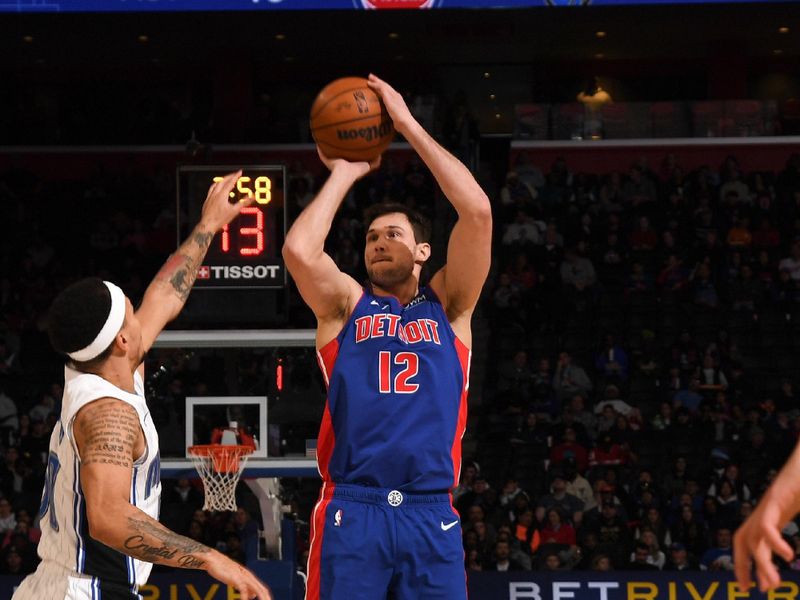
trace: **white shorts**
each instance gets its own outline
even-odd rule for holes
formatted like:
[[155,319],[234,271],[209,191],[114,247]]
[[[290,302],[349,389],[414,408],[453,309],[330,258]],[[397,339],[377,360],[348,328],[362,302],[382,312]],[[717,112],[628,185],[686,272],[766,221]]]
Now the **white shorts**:
[[25,578],[12,596],[12,600],[89,600],[132,599],[137,598],[141,599],[141,595],[134,595],[130,591],[114,590],[116,593],[109,594],[107,589],[104,589],[101,596],[101,586],[99,578],[76,573],[54,563],[42,561],[36,571]]

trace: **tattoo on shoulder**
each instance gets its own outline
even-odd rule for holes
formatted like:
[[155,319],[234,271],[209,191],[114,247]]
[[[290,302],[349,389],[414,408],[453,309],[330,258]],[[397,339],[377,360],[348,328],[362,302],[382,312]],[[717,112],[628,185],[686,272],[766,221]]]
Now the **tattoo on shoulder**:
[[81,454],[81,461],[84,466],[94,464],[108,464],[131,468],[133,461],[133,451],[140,428],[138,416],[135,410],[121,401],[108,399],[95,402],[86,406],[79,414],[75,424],[77,437]]

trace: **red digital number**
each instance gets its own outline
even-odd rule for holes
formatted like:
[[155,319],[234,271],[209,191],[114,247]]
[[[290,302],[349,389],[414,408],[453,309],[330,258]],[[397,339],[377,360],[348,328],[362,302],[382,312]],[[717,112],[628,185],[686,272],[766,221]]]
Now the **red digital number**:
[[222,251],[224,252],[228,252],[230,248],[230,243],[229,224],[225,224],[222,231],[221,241]]
[[[256,239],[253,240],[254,245],[250,246],[239,247],[239,254],[243,256],[258,256],[262,254],[264,250],[264,215],[260,208],[253,206],[242,208],[240,215],[251,215],[255,216],[255,226],[251,227],[246,227],[240,226],[238,233],[240,238],[246,236],[252,236]],[[221,234],[221,250],[226,253],[230,251],[230,236],[229,225],[226,224],[223,228]]]
[[264,251],[264,236],[263,232],[264,224],[264,218],[263,213],[260,208],[253,206],[242,208],[240,215],[255,215],[256,218],[255,227],[240,227],[239,232],[240,236],[255,236],[254,246],[250,247],[240,247],[239,252],[242,256],[258,256]]

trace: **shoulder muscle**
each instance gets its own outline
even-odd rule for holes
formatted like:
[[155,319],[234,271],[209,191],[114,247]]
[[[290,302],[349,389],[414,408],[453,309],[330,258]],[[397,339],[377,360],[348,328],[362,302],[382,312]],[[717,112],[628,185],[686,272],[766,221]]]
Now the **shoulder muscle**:
[[139,421],[137,411],[129,404],[116,398],[102,398],[88,404],[79,410],[74,420],[73,431],[82,465],[101,464],[132,468],[134,460],[134,451],[140,431]]

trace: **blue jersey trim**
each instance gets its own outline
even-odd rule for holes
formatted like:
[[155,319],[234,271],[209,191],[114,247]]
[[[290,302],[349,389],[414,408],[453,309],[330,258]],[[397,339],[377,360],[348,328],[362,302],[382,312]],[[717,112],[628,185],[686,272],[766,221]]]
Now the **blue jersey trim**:
[[[126,565],[128,573],[128,581],[131,587],[131,592],[136,593],[136,574],[134,560],[132,557],[126,555]],[[131,503],[134,507],[137,506],[137,497],[136,492],[138,471],[138,467],[134,467],[131,485]]]
[[80,478],[79,463],[76,455],[74,462],[74,480],[73,484],[74,498],[74,518],[73,523],[78,543],[76,559],[76,570],[79,574],[84,572],[85,558],[85,551],[83,538],[81,532],[80,520],[82,499],[82,495],[80,485]]

